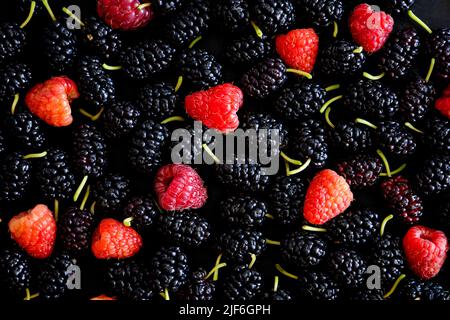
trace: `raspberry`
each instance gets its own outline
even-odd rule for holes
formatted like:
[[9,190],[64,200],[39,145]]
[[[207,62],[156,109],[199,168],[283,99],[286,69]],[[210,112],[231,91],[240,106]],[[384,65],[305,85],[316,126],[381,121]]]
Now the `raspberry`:
[[49,257],[52,253],[56,237],[56,223],[52,213],[47,206],[38,203],[34,208],[16,215],[9,221],[8,225],[12,238],[31,256],[38,259],[43,259]]
[[151,6],[139,7],[143,4],[138,0],[97,0],[97,13],[106,23],[114,29],[127,30],[133,30],[141,28],[149,23],[153,18],[154,14]]
[[198,121],[202,121],[204,125],[210,128],[216,129],[221,132],[225,133],[233,131],[239,126],[239,120],[236,112],[243,106],[243,94],[240,88],[230,83],[216,86],[207,90],[195,92],[185,97],[185,108],[189,116]]
[[66,77],[54,77],[44,82],[36,85],[26,94],[25,102],[31,112],[51,126],[61,127],[70,125],[73,121],[70,104],[72,101],[80,96],[76,84],[70,79]]
[[275,43],[277,52],[286,64],[291,67],[308,73],[311,73],[314,67],[319,47],[319,38],[312,28],[308,29],[297,29],[290,31],[285,35],[280,35],[276,37]]
[[392,31],[394,25],[394,21],[391,16],[382,11],[377,11],[368,4],[361,4],[356,6],[349,19],[349,26],[352,36],[356,43],[362,46],[366,52],[371,53],[375,52],[381,49]]
[[443,94],[441,98],[437,99],[435,103],[435,109],[437,109],[442,114],[449,119],[450,119],[450,85],[448,85]]
[[403,247],[408,264],[411,270],[419,277],[426,280],[433,278],[438,274],[445,261],[448,248],[448,243],[445,234],[441,231],[432,229],[422,226],[414,226],[409,229],[403,239]]
[[93,236],[91,247],[92,252],[97,259],[107,259],[111,258],[122,259],[134,256],[139,251],[142,246],[142,240],[139,234],[133,229],[124,225],[120,222],[110,218],[102,220],[96,229]]
[[345,211],[350,205],[353,200],[353,195],[345,179],[332,170],[326,169],[316,174],[309,186],[307,190],[303,210],[304,217],[310,224],[323,224]]
[[186,165],[176,164],[169,164],[159,169],[156,175],[154,186],[154,190],[157,195],[160,207],[165,210],[175,210],[196,209],[202,207],[205,203],[207,199],[207,191],[203,184],[202,179],[194,169]]

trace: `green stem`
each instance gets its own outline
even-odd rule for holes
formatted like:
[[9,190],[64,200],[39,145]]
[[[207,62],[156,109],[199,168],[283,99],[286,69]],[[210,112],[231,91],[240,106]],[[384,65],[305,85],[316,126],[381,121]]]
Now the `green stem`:
[[401,274],[396,280],[393,285],[392,288],[382,297],[385,299],[389,298],[395,291],[399,284],[406,276],[405,274]]
[[297,165],[302,165],[302,162],[298,160],[294,159],[293,159],[289,157],[282,151],[281,150],[280,154],[284,160],[292,164]]
[[356,118],[355,121],[355,123],[358,123],[363,124],[371,128],[376,130],[377,129],[379,128],[374,124],[364,119],[360,118]]
[[256,261],[256,257],[257,258],[255,254],[251,253],[250,256],[251,256],[251,260],[248,266],[249,268],[250,269],[251,269]]
[[188,48],[191,49],[201,40],[202,40],[202,36],[199,36],[193,40],[189,45]]
[[94,121],[98,120],[102,113],[103,113],[104,109],[104,107],[102,107],[98,113],[94,115],[93,115],[85,110],[86,109],[81,108],[80,107],[79,112],[83,115],[87,117],[93,121]]
[[[391,175],[395,175],[399,173],[405,169],[407,165],[408,164],[404,163],[395,170],[393,171],[391,171]],[[380,176],[384,177],[387,176],[387,173],[383,173],[385,172],[381,173],[380,172]]]
[[385,72],[380,73],[382,74],[376,75],[372,75],[366,72],[363,72],[363,75],[364,77],[374,81],[382,79],[385,76]]
[[302,229],[306,231],[321,232],[327,232],[327,229],[318,227],[311,226],[307,225],[303,225],[302,228]]
[[171,117],[170,117],[162,121],[161,120],[161,124],[167,124],[171,122],[177,121],[181,122],[186,120],[183,117],[179,116],[173,116]]
[[270,245],[277,245],[277,246],[281,245],[281,242],[280,241],[276,241],[268,239],[266,239],[265,242]]
[[102,64],[103,69],[111,71],[114,71],[122,69],[122,66],[112,66],[105,63]]
[[86,26],[85,25],[75,14],[73,14],[68,8],[64,7],[63,6],[62,11],[72,18],[78,23],[82,26]]
[[52,20],[53,21],[55,22],[56,20],[56,18],[48,2],[48,0],[41,0],[43,4],[46,9]]
[[305,77],[308,79],[312,79],[313,78],[311,74],[303,71],[301,70],[291,68],[287,68],[286,71],[286,72],[291,73],[297,74],[297,75]]
[[80,206],[80,210],[84,210],[86,202],[87,202],[90,192],[90,186],[88,185],[84,196]]
[[426,24],[418,17],[414,14],[412,10],[408,10],[408,16],[415,22],[430,34],[432,34],[432,31],[430,27]]
[[343,97],[343,95],[339,95],[339,96],[334,97],[326,102],[325,103],[322,107],[321,106],[320,113],[326,112],[324,111],[333,103],[338,100],[342,99]]
[[254,29],[257,36],[261,39],[262,39],[263,35],[263,34],[262,30],[258,27],[254,21],[251,21],[251,24],[253,28]]
[[175,87],[174,92],[177,93],[181,87],[183,82],[183,76],[179,76],[177,80],[176,86]]
[[73,201],[76,202],[78,199],[88,179],[88,175],[84,176],[74,195],[73,197]]
[[32,1],[30,7],[30,9],[28,15],[26,19],[20,26],[21,30],[22,29],[29,23],[32,18],[33,17],[36,5],[36,1]]
[[147,2],[143,3],[137,6],[138,11],[139,10],[142,10],[143,9],[151,6],[151,3],[150,2]]
[[434,69],[435,63],[435,58],[431,58],[430,65],[426,76],[425,81],[428,83],[430,79]]
[[340,84],[333,84],[335,85],[331,85],[325,88],[325,91],[328,92],[339,89],[340,88]]
[[361,46],[357,47],[354,51],[353,49],[353,53],[359,54],[363,52],[363,48],[364,47]]
[[212,275],[221,268],[225,267],[226,266],[228,265],[225,263],[221,263],[216,265],[209,271],[209,273],[205,276],[204,280],[206,280],[212,276],[210,275]]
[[38,153],[28,154],[24,156],[23,155],[23,159],[35,159],[45,157],[47,155],[47,151],[43,151],[45,152]]
[[404,126],[405,125],[408,128],[412,130],[421,134],[424,134],[424,132],[420,130],[415,127],[409,122],[405,122]]
[[273,215],[266,213],[265,216],[266,217],[270,219],[275,219],[275,217]]
[[332,108],[330,107],[328,107],[325,112],[325,119],[327,123],[330,127],[334,129],[335,127],[335,126],[331,121],[329,117],[330,113]]
[[333,23],[333,37],[336,38],[338,34],[339,29],[338,26],[337,22],[335,20]]
[[58,221],[59,213],[59,201],[56,199],[54,199],[54,213],[55,221]]
[[16,93],[14,97],[13,104],[12,102],[11,109],[11,114],[14,115],[15,113],[16,108],[19,101],[20,96],[19,93]]
[[275,264],[275,268],[282,274],[293,279],[298,280],[299,277],[298,276],[291,273],[290,273],[282,268],[280,264]]
[[95,214],[95,210],[96,202],[95,200],[91,205],[90,209],[90,213],[93,214]]
[[376,150],[377,154],[379,155],[383,162],[386,169],[386,173],[388,177],[391,177],[392,175],[388,161],[386,157],[380,149]]
[[307,158],[309,159],[300,167],[296,169],[288,171],[287,174],[288,176],[297,174],[305,170],[310,164],[312,160],[311,158]]
[[131,227],[131,223],[134,218],[132,217],[127,217],[129,218],[125,218],[123,221],[123,224],[127,227]]
[[280,277],[276,276],[275,275],[274,280],[273,292],[277,292],[279,283],[279,278]]
[[[214,270],[213,281],[217,281],[218,280],[218,276],[219,268],[216,268],[215,272]],[[222,257],[222,254],[219,254],[216,260],[215,266],[219,265]]]
[[383,236],[385,231],[386,224],[392,219],[394,218],[393,214],[391,214],[387,216],[382,222],[380,229],[380,236]]
[[216,164],[220,164],[221,163],[220,160],[212,151],[205,142],[204,144],[202,144],[203,149],[207,152],[209,156],[211,156],[214,161]]

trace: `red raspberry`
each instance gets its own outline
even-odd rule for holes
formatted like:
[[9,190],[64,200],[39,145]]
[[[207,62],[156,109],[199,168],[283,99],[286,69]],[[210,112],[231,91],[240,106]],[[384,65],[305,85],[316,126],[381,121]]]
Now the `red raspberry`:
[[332,170],[326,169],[316,174],[309,186],[305,198],[303,211],[304,217],[309,223],[320,225],[332,219],[346,210],[350,205],[353,200],[353,195],[348,184],[345,179]]
[[52,253],[56,237],[56,223],[52,213],[47,206],[38,203],[34,208],[16,215],[10,220],[8,225],[12,238],[31,256],[38,259],[43,259],[49,257]]
[[436,100],[435,104],[435,108],[439,111],[446,117],[450,119],[450,85],[448,85],[446,89],[444,91],[442,97]]
[[189,166],[180,164],[170,164],[160,168],[157,173],[154,184],[154,189],[157,195],[159,204],[162,209],[171,211],[175,210],[196,209],[202,207],[205,203],[207,199],[207,191],[201,178],[195,170]]
[[224,84],[213,87],[207,90],[195,92],[185,97],[185,108],[188,115],[196,120],[202,121],[206,127],[215,129],[223,133],[233,132],[239,126],[239,120],[236,112],[243,106],[243,94],[240,88],[229,83]]
[[110,26],[114,29],[128,30],[132,30],[140,28],[148,24],[152,19],[154,15],[153,11],[150,6],[146,5],[146,2],[142,3],[138,0],[97,0],[97,11],[99,16]]
[[62,76],[60,77],[54,77],[42,83],[36,85],[26,94],[25,102],[31,112],[48,124],[56,127],[67,126],[71,124],[73,120],[71,113],[70,102],[80,96],[76,84],[69,78]]
[[384,12],[376,10],[375,8],[368,4],[361,4],[356,6],[349,20],[349,28],[353,38],[356,43],[363,47],[366,52],[372,53],[381,49],[388,38],[393,29],[394,21],[392,17]]
[[439,272],[445,261],[448,248],[447,238],[443,232],[422,226],[414,226],[409,229],[403,239],[403,246],[406,258],[410,268],[416,275],[425,280],[435,277]]
[[99,259],[107,259],[111,258],[122,259],[134,256],[139,251],[142,246],[142,240],[139,234],[135,230],[112,218],[106,218],[101,221],[94,233],[91,249],[95,257]]
[[276,37],[276,50],[284,62],[290,67],[309,73],[311,73],[314,67],[319,47],[319,38],[313,29],[309,28],[310,29],[296,29],[289,32],[285,35],[280,35]]

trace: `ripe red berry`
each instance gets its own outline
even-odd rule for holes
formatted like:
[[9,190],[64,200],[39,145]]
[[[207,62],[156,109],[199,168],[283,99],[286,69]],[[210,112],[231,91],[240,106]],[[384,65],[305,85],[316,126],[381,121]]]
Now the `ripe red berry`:
[[314,67],[319,47],[319,38],[313,29],[309,28],[310,29],[296,29],[289,32],[285,35],[278,35],[276,38],[276,49],[279,55],[282,59],[289,67],[309,73],[311,73]]
[[239,120],[236,112],[243,106],[243,94],[240,88],[230,83],[225,83],[227,84],[218,85],[207,90],[195,92],[185,97],[185,107],[187,114],[195,120],[202,121],[205,126],[209,128],[215,129],[221,132],[226,133],[234,131],[239,126]]
[[97,13],[104,21],[107,24],[114,29],[127,30],[132,30],[140,28],[148,24],[153,18],[154,14],[151,6],[137,0],[97,0]]
[[379,11],[377,7],[374,7],[368,4],[361,4],[356,6],[349,19],[349,28],[353,38],[356,43],[363,47],[366,52],[372,53],[381,49],[385,43],[393,29],[394,21],[391,16],[382,11]]
[[49,257],[52,253],[56,237],[56,223],[52,213],[47,206],[38,203],[34,208],[14,216],[9,222],[8,226],[12,237],[19,245],[23,249],[31,256],[38,259],[43,259]]
[[411,270],[419,277],[426,280],[435,277],[439,272],[445,261],[448,248],[448,243],[445,234],[441,231],[432,229],[422,226],[414,226],[409,229],[403,239],[403,245],[405,256]]
[[63,76],[59,77],[54,77],[42,83],[35,85],[27,94],[25,98],[25,102],[31,112],[48,124],[56,127],[67,126],[71,124],[73,120],[71,113],[70,103],[80,96],[76,84],[69,78]]
[[198,174],[192,167],[180,164],[170,164],[160,168],[157,173],[154,184],[154,189],[157,195],[160,207],[165,210],[175,210],[196,209],[202,207],[205,203],[207,199],[207,191],[200,176]]
[[353,195],[348,184],[345,179],[332,170],[326,169],[316,174],[308,187],[304,203],[303,212],[304,217],[309,223],[319,225],[323,224],[345,211],[350,205],[353,200]]
[[450,119],[450,85],[448,85],[446,89],[444,91],[442,97],[436,100],[435,104],[435,108],[439,111],[442,112],[440,113],[449,119]]
[[134,256],[139,251],[142,246],[142,238],[135,230],[112,218],[106,218],[101,221],[94,233],[91,248],[92,252],[97,259],[107,259],[111,258],[122,259]]

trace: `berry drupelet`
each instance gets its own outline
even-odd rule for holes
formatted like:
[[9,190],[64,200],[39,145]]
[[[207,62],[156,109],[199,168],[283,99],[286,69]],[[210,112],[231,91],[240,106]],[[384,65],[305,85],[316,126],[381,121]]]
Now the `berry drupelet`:
[[72,157],[74,168],[80,175],[86,176],[90,176],[97,178],[104,174],[107,164],[107,146],[104,138],[101,132],[92,124],[84,124],[74,129],[72,137]]
[[146,120],[138,125],[135,129],[132,135],[128,151],[129,161],[132,167],[139,172],[150,174],[159,167],[162,165],[162,148],[166,145],[169,134],[168,129],[164,126],[157,123],[151,120]]
[[66,254],[60,254],[54,256],[40,265],[39,271],[37,274],[37,286],[41,297],[47,300],[55,300],[60,298],[67,292],[67,282],[70,275],[70,268],[73,264],[71,257]]
[[381,149],[386,151],[395,156],[402,157],[406,157],[410,156],[415,153],[417,145],[414,137],[412,133],[406,127],[399,123],[394,121],[384,121],[379,123],[379,127],[375,134],[378,145]]
[[26,152],[35,152],[39,151],[42,152],[47,147],[47,132],[45,131],[41,121],[26,110],[19,113],[15,113],[14,115],[8,115],[5,120],[5,130],[11,143],[13,143],[16,149]]
[[0,252],[0,284],[9,291],[7,292],[17,296],[25,294],[25,289],[29,288],[30,284],[31,276],[31,271],[29,259],[26,254],[18,249],[14,248],[10,248],[4,249]]
[[425,130],[426,134],[424,134],[423,138],[426,145],[432,151],[444,154],[450,154],[450,123],[448,119],[441,117],[435,117],[428,120],[425,125]]
[[123,137],[127,137],[137,125],[139,120],[141,116],[141,112],[137,106],[133,103],[128,101],[123,101],[115,100],[107,106],[106,110],[103,113],[101,119],[106,137],[113,139],[118,139]]
[[450,301],[450,290],[443,288],[440,284],[433,282],[427,281],[427,282],[411,278],[406,280],[401,286],[399,290],[399,296],[400,300],[407,301],[413,301],[417,300],[426,301]]
[[250,17],[249,6],[246,0],[219,0],[213,7],[212,13],[215,23],[222,28],[229,32],[235,32],[242,31],[250,25]]
[[177,292],[177,297],[184,301],[209,301],[213,300],[215,294],[216,288],[215,283],[206,279],[207,273],[204,269],[198,269],[192,273],[185,285]]
[[318,266],[324,259],[328,250],[328,245],[326,241],[313,232],[297,231],[290,234],[284,239],[281,242],[281,251],[283,259],[292,265],[298,268],[308,268]]
[[235,228],[224,232],[218,235],[216,241],[217,248],[224,256],[224,258],[229,259],[233,262],[238,263],[246,263],[250,262],[252,253],[257,256],[261,254],[266,249],[266,241],[263,235],[260,231]]
[[331,253],[329,257],[328,264],[328,270],[330,270],[332,278],[340,285],[346,288],[356,288],[362,285],[364,281],[366,269],[366,262],[363,257],[356,252],[352,250],[346,249],[340,249],[336,251]]
[[338,285],[327,273],[321,272],[310,271],[303,274],[299,277],[300,285],[300,295],[307,299],[318,301],[331,301],[339,299],[341,289]]
[[60,214],[58,222],[58,234],[62,248],[71,254],[80,255],[88,252],[91,244],[91,240],[94,229],[94,216],[86,210],[83,210],[76,207],[69,207],[64,213]]
[[267,58],[273,51],[273,45],[271,41],[264,37],[262,39],[255,35],[251,34],[252,35],[246,35],[240,38],[234,39],[226,46],[225,50],[225,54],[227,59],[231,64],[241,66],[250,66],[255,64]]
[[75,179],[68,155],[62,149],[51,148],[53,149],[48,150],[46,156],[37,162],[36,181],[39,186],[39,191],[43,198],[48,201],[57,200],[68,200],[73,194],[75,186]]
[[107,174],[99,179],[96,183],[93,189],[96,202],[96,210],[103,213],[108,214],[119,214],[122,210],[130,193],[130,183],[129,179],[121,175],[117,174]]
[[277,176],[269,193],[270,205],[271,212],[275,215],[276,221],[284,225],[290,225],[299,221],[300,217],[299,208],[303,207],[303,203],[306,191],[306,187],[303,179],[298,176]]
[[261,226],[265,220],[265,215],[267,214],[268,210],[266,203],[250,196],[230,196],[221,201],[219,205],[221,218],[227,223],[231,225],[243,227],[254,227]]
[[151,276],[153,279],[154,290],[158,292],[162,292],[166,289],[170,292],[176,292],[180,287],[186,283],[189,270],[188,259],[185,253],[178,247],[163,247],[155,254],[151,261]]
[[378,158],[370,155],[361,154],[354,157],[348,160],[338,163],[337,166],[336,172],[340,175],[344,177],[351,188],[360,189],[370,187],[375,185],[378,180],[379,176],[382,171],[383,167],[382,161]]
[[124,219],[131,218],[131,225],[136,231],[141,232],[147,230],[156,222],[156,220],[160,213],[158,209],[154,200],[150,197],[134,197],[129,200],[124,209],[123,217]]
[[31,181],[31,163],[29,160],[23,159],[23,154],[16,152],[14,152],[5,157],[0,168],[0,202],[7,201],[15,201],[21,199],[27,191]]
[[340,21],[343,15],[344,10],[342,1],[338,0],[297,0],[296,2],[300,8],[299,12],[304,12],[305,16],[317,27],[324,27],[328,26],[334,22]]
[[219,84],[222,80],[222,66],[217,61],[213,55],[202,49],[193,48],[182,52],[177,59],[176,65],[184,79],[196,90],[200,90],[209,88]]
[[320,109],[325,102],[325,90],[317,84],[307,81],[300,81],[282,89],[275,103],[275,109],[280,116],[287,120],[295,121],[304,119],[306,117],[311,117],[317,115]]
[[94,51],[96,55],[100,56],[108,61],[116,59],[122,47],[122,39],[120,34],[104,23],[99,18],[91,16],[85,19],[84,24],[85,24],[81,31],[83,43],[87,45],[87,47]]
[[157,121],[161,121],[173,115],[174,114],[179,101],[179,96],[175,93],[174,86],[165,82],[156,83],[148,85],[140,89],[137,100],[137,105],[140,106],[140,110],[150,119]]
[[2,66],[0,69],[0,101],[6,104],[10,104],[13,102],[15,94],[19,94],[28,89],[32,80],[32,74],[31,70],[28,65],[21,63],[13,63]]
[[362,69],[366,61],[366,54],[361,50],[356,50],[359,48],[354,44],[345,40],[338,40],[328,45],[321,53],[319,60],[320,69],[325,75],[337,77],[342,76],[350,76],[354,75]]
[[447,81],[450,77],[450,29],[444,28],[434,31],[430,38],[428,42],[428,52],[435,60],[435,65],[433,74],[439,78]]
[[381,119],[392,118],[397,112],[399,108],[399,103],[397,94],[388,87],[379,81],[360,80],[355,83],[349,85],[344,93],[343,104],[359,116],[365,116],[376,119]]
[[121,260],[119,261],[110,262],[107,269],[105,283],[106,281],[107,286],[113,295],[117,295],[125,300],[138,301],[150,301],[153,295],[153,290],[151,282],[151,276],[148,268],[143,264],[135,260]]
[[405,88],[402,92],[400,98],[400,111],[402,118],[409,122],[416,123],[424,119],[429,113],[433,109],[436,93],[433,85],[420,77],[416,77],[416,78],[407,84]]
[[436,155],[432,156],[425,160],[421,168],[416,175],[416,189],[421,193],[427,196],[432,196],[444,193],[450,189],[450,156],[444,155]]
[[14,23],[2,23],[0,26],[0,61],[2,62],[16,57],[22,53],[26,44],[26,34],[24,30],[20,28],[18,24]]
[[159,216],[158,229],[162,236],[177,245],[193,248],[197,248],[204,244],[208,241],[210,234],[210,225],[206,219],[193,212],[187,212],[185,211],[181,212],[169,211]]
[[350,153],[362,153],[367,151],[371,148],[373,144],[373,140],[372,133],[371,129],[366,126],[351,122],[346,121],[342,121],[337,123],[335,127],[331,132],[331,136],[332,146],[336,151],[343,150]]
[[379,63],[379,68],[388,75],[391,79],[400,79],[405,77],[411,69],[419,53],[420,43],[420,39],[416,30],[412,28],[408,28],[399,31],[399,32],[391,37],[384,47],[381,53]]
[[224,295],[226,300],[246,301],[250,300],[259,294],[261,290],[263,285],[263,281],[262,276],[258,271],[245,265],[241,265],[233,268],[230,274],[224,279],[223,290]]
[[263,33],[273,35],[284,32],[292,27],[296,18],[294,4],[289,0],[254,0],[252,7],[252,16],[255,20],[256,24],[260,27]]

